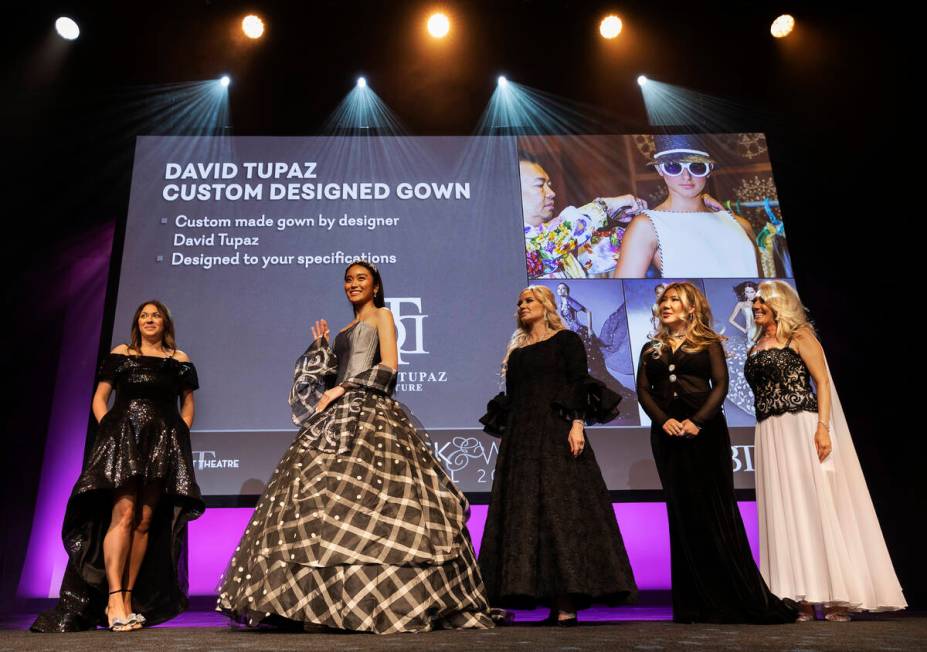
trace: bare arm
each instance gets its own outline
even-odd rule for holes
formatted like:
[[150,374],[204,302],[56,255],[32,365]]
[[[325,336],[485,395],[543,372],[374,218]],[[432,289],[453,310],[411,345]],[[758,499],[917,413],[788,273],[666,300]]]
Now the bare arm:
[[818,405],[818,423],[815,435],[815,444],[820,461],[823,462],[831,452],[832,446],[829,430],[831,407],[831,391],[823,349],[811,330],[803,328],[797,332],[793,338],[794,347],[807,367],[816,385]]
[[794,347],[808,368],[816,386],[819,409],[819,419],[828,424],[830,420],[831,404],[831,392],[823,348],[813,333],[805,329],[800,329],[793,338]]
[[618,262],[612,274],[612,278],[641,278],[645,276],[648,268],[654,261],[658,246],[657,236],[651,221],[647,216],[642,215],[634,218],[630,223],[623,237]]
[[92,400],[92,411],[98,424],[109,410],[108,402],[112,391],[112,385],[106,381],[101,381],[98,384]]
[[192,389],[183,390],[181,397],[181,418],[186,424],[188,428],[192,428],[195,414],[195,410],[194,393]]
[[[97,386],[92,401],[92,412],[98,423],[99,423],[109,410],[109,401],[113,388],[112,383],[107,380],[101,380]],[[124,344],[119,344],[111,352],[112,354],[123,355],[128,355],[128,346]]]
[[380,308],[377,312],[377,328],[379,340],[381,363],[389,367],[394,370],[398,370],[398,354],[397,337],[395,325],[391,311],[387,308]]
[[[181,409],[180,411],[182,420],[186,423],[187,427],[191,428],[194,420],[195,412],[195,408],[194,393],[192,389],[184,389],[181,394]],[[180,350],[175,350],[173,357],[180,362],[191,362],[189,356],[184,352]]]

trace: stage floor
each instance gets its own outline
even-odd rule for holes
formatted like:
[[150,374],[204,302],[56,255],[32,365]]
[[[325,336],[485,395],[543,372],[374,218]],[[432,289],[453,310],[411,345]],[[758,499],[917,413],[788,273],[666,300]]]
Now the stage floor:
[[230,629],[222,617],[211,611],[190,611],[168,624],[127,634],[117,634],[102,630],[72,634],[40,635],[26,631],[34,616],[24,614],[0,618],[0,650],[65,650],[69,652],[96,652],[102,649],[149,650],[399,650],[406,652],[421,650],[463,650],[485,652],[489,650],[569,650],[648,651],[684,649],[693,650],[799,650],[803,652],[841,650],[927,650],[927,613],[868,615],[848,624],[821,622],[774,626],[717,625],[679,625],[669,622],[670,612],[667,607],[627,607],[618,609],[592,609],[582,613],[583,621],[578,627],[565,629],[535,626],[531,622],[544,617],[544,612],[519,612],[515,626],[486,631],[442,631],[423,634],[405,634],[395,635],[276,633]]

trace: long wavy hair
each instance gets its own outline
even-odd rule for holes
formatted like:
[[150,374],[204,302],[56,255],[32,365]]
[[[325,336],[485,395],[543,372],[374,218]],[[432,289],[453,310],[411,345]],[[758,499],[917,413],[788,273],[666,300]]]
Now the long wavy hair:
[[[709,303],[704,295],[697,286],[689,282],[675,282],[667,285],[657,300],[657,311],[655,318],[659,320],[659,306],[669,291],[676,291],[688,316],[684,341],[681,347],[684,351],[691,353],[700,351],[715,343],[722,343],[726,338],[718,334],[712,327],[713,319]],[[658,321],[654,333],[651,338],[655,356],[660,356],[663,346],[670,347],[670,330],[662,321]]]
[[[385,298],[382,279],[380,274],[375,265],[367,261],[359,259],[351,263],[345,268],[344,275],[346,275],[348,270],[354,266],[360,266],[370,272],[373,283],[376,290],[373,297],[373,302],[376,308],[380,308],[385,307]],[[358,309],[354,307],[355,315]]]
[[[761,282],[758,289],[757,297],[772,310],[777,327],[777,337],[782,340],[787,340],[795,335],[800,329],[805,328],[809,329],[811,333],[816,335],[813,325],[808,318],[806,309],[803,305],[797,293],[789,284],[782,281],[774,280]],[[757,340],[762,334],[762,329],[758,329],[756,336]]]
[[[545,286],[537,285],[532,285],[524,289],[519,296],[527,290],[541,304],[544,310],[544,320],[548,329],[554,332],[566,329],[556,308],[556,299],[552,291]],[[503,378],[506,374],[509,357],[514,350],[526,346],[529,342],[530,335],[529,326],[522,321],[516,308],[515,316],[516,328],[509,341],[502,361],[500,374]]]
[[162,348],[173,353],[176,349],[175,327],[170,311],[167,306],[158,300],[149,300],[140,304],[135,311],[131,325],[130,334],[130,343],[128,347],[129,352],[134,351],[141,356],[141,332],[138,323],[141,314],[144,308],[149,305],[154,305],[162,316],[164,328],[162,334]]

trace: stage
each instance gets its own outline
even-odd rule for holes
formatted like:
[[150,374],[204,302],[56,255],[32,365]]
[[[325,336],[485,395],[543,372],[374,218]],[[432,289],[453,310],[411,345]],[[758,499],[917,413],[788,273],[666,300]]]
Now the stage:
[[[917,277],[898,268],[924,256],[901,206],[917,205],[917,187],[897,162],[907,141],[910,91],[890,74],[902,57],[899,13],[804,2],[789,16],[777,2],[696,8],[685,2],[637,3],[613,14],[600,4],[537,0],[449,3],[258,3],[159,3],[158,10],[117,2],[23,5],[8,40],[9,241],[4,299],[12,314],[7,361],[11,377],[0,478],[0,650],[195,649],[596,650],[927,650],[927,571],[919,536],[924,456],[905,408],[922,400],[910,356],[879,354],[905,317],[893,300]],[[546,579],[584,565],[583,585],[618,576],[625,560],[641,598],[631,607],[587,609],[574,629],[541,626],[547,611],[519,611],[510,627],[404,635],[248,630],[215,613],[217,583],[243,582],[242,599],[275,594],[287,581],[252,572],[270,560],[298,573],[358,565],[442,565],[463,542],[480,561],[485,589],[508,551],[522,576],[539,575],[534,588],[574,586]],[[321,318],[330,325],[331,344],[376,328],[376,360],[396,374],[387,385],[362,390],[373,406],[387,393],[398,404],[332,423],[322,446],[304,375],[293,373]],[[127,633],[33,634],[28,627],[58,599],[68,567],[99,595],[122,586],[146,592],[163,580],[189,597],[189,610],[166,624]],[[775,594],[900,611],[860,615],[848,624],[823,621],[775,626],[674,624],[670,597],[708,611],[728,601],[738,610],[761,590],[725,589],[686,601],[687,588],[754,573],[754,561]],[[795,352],[814,383],[787,412],[822,413],[800,428],[810,464],[772,463],[771,441],[755,428],[770,415],[757,388],[758,343],[778,341]],[[560,404],[576,380],[560,375],[541,401],[512,401],[544,374],[519,375],[507,344],[539,345],[561,327],[584,354],[587,375],[620,398],[620,411],[601,417]],[[696,313],[660,316],[666,284],[685,279],[710,308],[701,318],[725,351],[708,378],[671,365],[650,378],[645,353],[659,333],[678,338]],[[725,388],[716,429],[667,440],[668,410],[647,411],[648,395],[684,376]],[[798,301],[827,358],[827,410],[807,400],[823,386],[796,340],[769,329],[775,288]],[[84,513],[84,497],[134,485],[140,479],[129,535],[105,500]],[[515,307],[526,287],[551,297],[535,332]],[[150,412],[169,425],[177,445],[162,454],[137,417]],[[821,480],[799,491],[796,468],[855,483],[820,498]],[[150,548],[131,557],[150,527],[139,504],[158,485]],[[782,586],[792,563],[801,582],[826,568],[822,591]],[[816,454],[836,441],[830,460],[859,458],[851,473],[817,465]],[[684,477],[661,445],[692,445],[678,460],[706,460]],[[491,435],[483,414],[504,404],[520,413]],[[361,584],[374,609],[391,608],[387,598],[372,575]],[[361,390],[344,362],[340,386],[358,393],[335,407],[358,406]],[[894,593],[881,600],[843,596],[844,584]],[[126,443],[121,472],[94,461]],[[556,429],[575,416],[589,419],[582,439]],[[399,530],[429,533],[400,556],[380,553],[407,545]],[[358,300],[357,260],[377,301]],[[294,614],[306,599],[284,595],[276,612]],[[431,461],[450,480],[429,495]],[[707,440],[718,447],[701,459],[691,452]],[[540,454],[558,436],[562,455]],[[99,535],[113,531],[106,557]],[[819,506],[810,527],[801,512]]]
[[189,611],[167,624],[122,635],[101,630],[71,634],[36,634],[26,631],[34,615],[13,616],[0,620],[0,650],[65,650],[77,652],[113,649],[154,650],[168,649],[329,650],[394,649],[409,652],[416,650],[587,650],[632,651],[685,649],[696,650],[798,650],[806,651],[845,650],[927,650],[927,613],[863,615],[849,624],[820,622],[773,626],[731,625],[681,625],[670,622],[671,612],[669,606],[639,606],[615,609],[591,609],[581,613],[579,626],[572,628],[541,627],[535,623],[545,615],[542,611],[518,612],[515,625],[488,631],[441,631],[428,633],[379,636],[360,634],[279,633],[230,629],[224,618],[214,612],[203,610]]

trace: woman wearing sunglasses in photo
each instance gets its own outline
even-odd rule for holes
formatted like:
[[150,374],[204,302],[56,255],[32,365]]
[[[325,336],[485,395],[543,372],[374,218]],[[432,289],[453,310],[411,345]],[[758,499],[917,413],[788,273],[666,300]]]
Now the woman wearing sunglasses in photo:
[[727,211],[704,191],[709,176],[715,165],[715,161],[695,136],[689,135],[654,136],[656,154],[649,165],[653,165],[667,186],[668,198],[653,210],[646,210],[632,220],[624,235],[618,261],[612,276],[616,278],[643,278],[652,266],[663,278],[756,277],[761,271],[752,228],[748,221]]

